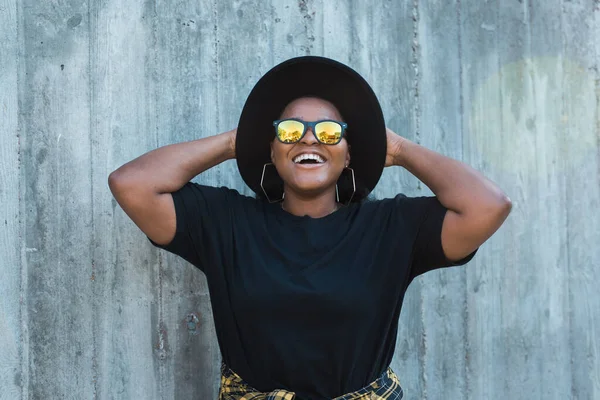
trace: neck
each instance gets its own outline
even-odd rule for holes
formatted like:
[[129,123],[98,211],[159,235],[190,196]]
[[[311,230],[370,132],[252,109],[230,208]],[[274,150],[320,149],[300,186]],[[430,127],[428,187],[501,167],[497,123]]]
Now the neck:
[[310,197],[302,196],[287,188],[285,191],[285,198],[282,204],[282,208],[286,211],[297,216],[309,216],[313,218],[320,218],[328,215],[339,209],[340,205],[336,202],[335,187],[331,190],[328,190],[316,196]]

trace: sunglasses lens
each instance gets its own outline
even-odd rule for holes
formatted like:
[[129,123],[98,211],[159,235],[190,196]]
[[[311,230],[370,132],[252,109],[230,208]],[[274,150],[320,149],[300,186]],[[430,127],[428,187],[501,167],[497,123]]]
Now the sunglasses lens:
[[277,135],[280,141],[284,143],[294,143],[300,140],[304,129],[304,125],[301,122],[292,120],[286,120],[281,122],[277,126]]
[[342,134],[342,127],[339,123],[331,121],[325,121],[317,124],[315,129],[316,135],[319,141],[325,144],[337,144],[341,140]]

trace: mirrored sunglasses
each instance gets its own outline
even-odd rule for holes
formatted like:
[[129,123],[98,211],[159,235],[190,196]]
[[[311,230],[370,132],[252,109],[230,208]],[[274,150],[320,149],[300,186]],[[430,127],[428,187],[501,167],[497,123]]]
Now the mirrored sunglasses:
[[299,142],[304,136],[308,128],[312,128],[312,132],[318,142],[327,145],[335,145],[339,143],[344,136],[345,131],[347,127],[346,123],[333,120],[323,120],[311,122],[304,121],[297,119],[285,119],[281,120],[277,120],[273,122],[276,132],[276,136],[279,141],[286,144],[291,144]]

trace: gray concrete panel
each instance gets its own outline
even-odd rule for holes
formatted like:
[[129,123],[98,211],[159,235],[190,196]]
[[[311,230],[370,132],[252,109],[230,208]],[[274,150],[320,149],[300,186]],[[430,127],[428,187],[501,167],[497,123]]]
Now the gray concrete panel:
[[85,22],[92,35],[89,54],[89,67],[94,78],[90,85],[91,154],[93,202],[93,230],[92,273],[94,318],[93,322],[94,364],[94,390],[87,398],[109,399],[142,398],[161,398],[156,364],[160,353],[158,312],[159,258],[150,248],[141,232],[131,221],[112,197],[107,182],[108,174],[118,166],[156,147],[155,96],[152,86],[154,66],[152,32],[154,15],[148,9],[147,4],[133,4],[116,0],[108,2],[92,2]]
[[[419,96],[420,136],[422,145],[456,159],[463,159],[462,149],[463,115],[460,56],[462,43],[459,20],[460,4],[453,1],[420,2],[417,37],[419,48],[420,72]],[[419,278],[422,288],[425,356],[423,360],[428,398],[467,398],[466,348],[466,301],[465,268],[459,267],[429,272]],[[420,185],[418,195],[432,195],[431,191],[424,185]]]
[[22,140],[21,158],[24,212],[21,216],[24,223],[22,239],[26,250],[24,260],[26,283],[21,295],[27,311],[24,317],[28,335],[27,366],[28,398],[85,398],[93,392],[92,290],[90,252],[93,234],[90,168],[89,33],[83,18],[87,15],[87,3],[65,2],[58,8],[49,3],[27,1],[22,4],[19,24],[23,26],[19,54],[23,80],[19,85]]
[[20,177],[20,141],[18,105],[19,45],[18,5],[16,1],[6,1],[1,3],[0,14],[0,160],[0,205],[0,252],[2,256],[0,260],[0,322],[0,346],[3,350],[0,359],[0,400],[21,398],[23,379],[28,377],[23,372],[23,333],[21,297],[22,269],[21,254],[26,250],[21,246],[20,201],[21,182]]

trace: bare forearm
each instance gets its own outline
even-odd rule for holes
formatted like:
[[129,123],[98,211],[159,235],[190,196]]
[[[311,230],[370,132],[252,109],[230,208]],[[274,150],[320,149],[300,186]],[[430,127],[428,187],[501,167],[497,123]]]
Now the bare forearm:
[[176,191],[198,174],[226,160],[234,158],[234,153],[232,141],[235,137],[231,131],[217,135],[192,141],[164,146],[144,154],[120,167],[111,174],[111,180],[126,182],[128,186],[140,184],[149,188],[156,193],[164,193]]
[[430,188],[444,206],[460,214],[476,209],[496,208],[508,205],[510,201],[500,188],[473,168],[457,160],[450,158],[403,138],[395,150],[394,163],[405,168]]

